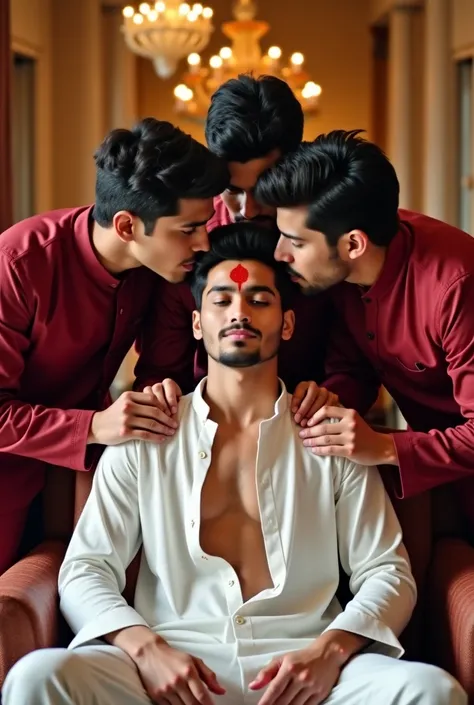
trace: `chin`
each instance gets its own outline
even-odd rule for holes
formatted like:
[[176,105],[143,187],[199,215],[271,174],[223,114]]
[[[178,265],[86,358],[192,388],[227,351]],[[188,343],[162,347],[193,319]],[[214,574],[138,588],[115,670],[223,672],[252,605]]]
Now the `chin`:
[[183,282],[186,278],[187,274],[185,271],[177,271],[162,273],[164,272],[155,272],[158,274],[169,283],[175,283],[175,284]]

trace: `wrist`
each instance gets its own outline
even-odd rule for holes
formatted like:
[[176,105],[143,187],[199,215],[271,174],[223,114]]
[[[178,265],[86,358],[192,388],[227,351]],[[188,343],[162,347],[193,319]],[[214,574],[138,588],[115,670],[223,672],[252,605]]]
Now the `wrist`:
[[147,655],[150,649],[154,649],[158,646],[167,646],[167,642],[160,637],[148,627],[138,625],[136,626],[128,627],[109,634],[104,637],[109,643],[122,649],[137,664]]
[[377,465],[398,465],[398,457],[395,442],[392,434],[378,433],[379,457]]
[[329,660],[334,660],[341,669],[352,656],[360,651],[369,644],[369,640],[362,636],[341,630],[333,630],[329,629],[314,641],[314,647],[321,651],[323,656]]
[[100,416],[100,412],[95,412],[92,417],[86,443],[88,444],[86,445],[99,443],[96,433],[97,433],[98,416]]

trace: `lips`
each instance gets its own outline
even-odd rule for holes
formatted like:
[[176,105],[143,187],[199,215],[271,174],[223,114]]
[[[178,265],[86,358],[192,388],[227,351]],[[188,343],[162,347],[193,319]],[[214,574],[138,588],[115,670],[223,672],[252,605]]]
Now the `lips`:
[[185,263],[182,264],[183,269],[190,272],[193,271],[193,270],[195,266],[195,262],[193,261]]
[[253,338],[257,337],[254,334],[246,330],[235,330],[230,332],[224,337],[229,337],[236,340]]

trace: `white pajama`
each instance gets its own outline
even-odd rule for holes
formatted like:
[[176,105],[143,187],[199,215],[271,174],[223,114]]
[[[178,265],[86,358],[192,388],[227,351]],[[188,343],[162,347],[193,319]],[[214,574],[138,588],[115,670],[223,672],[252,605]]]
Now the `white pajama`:
[[[145,692],[133,662],[120,649],[110,646],[87,646],[72,650],[60,649],[51,649],[35,652],[25,657],[14,666],[7,677],[3,692],[3,705],[151,705],[152,702]],[[363,654],[356,657],[344,668],[340,680],[324,705],[467,705],[467,697],[457,682],[443,670],[425,664],[406,662],[378,654]],[[223,696],[212,696],[216,705],[256,705],[263,693],[245,692],[228,675],[219,679],[228,692]]]

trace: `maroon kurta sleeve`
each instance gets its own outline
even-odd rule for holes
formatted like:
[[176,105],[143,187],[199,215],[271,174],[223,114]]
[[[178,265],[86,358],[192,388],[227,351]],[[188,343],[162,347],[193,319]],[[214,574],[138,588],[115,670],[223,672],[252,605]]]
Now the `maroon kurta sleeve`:
[[437,306],[436,319],[438,323],[439,343],[445,352],[448,373],[452,381],[454,397],[466,420],[464,424],[444,430],[433,430],[427,433],[408,431],[393,435],[398,456],[403,496],[410,496],[451,481],[474,476],[474,275],[467,274],[460,277],[442,290]]
[[0,249],[0,451],[37,459],[45,462],[78,470],[85,470],[87,441],[93,411],[50,408],[37,404],[30,404],[21,400],[20,383],[30,345],[30,333],[34,316],[35,298],[32,280],[27,271],[19,270],[7,253]]
[[194,367],[196,344],[192,330],[192,312],[194,308],[194,301],[189,286],[185,284],[173,284],[163,281],[146,317],[137,344],[139,356],[135,370],[136,381],[134,387],[139,390],[170,377],[179,385],[184,395],[195,388]]
[[325,387],[338,395],[341,402],[346,408],[356,409],[362,416],[368,412],[377,399],[380,387],[380,382],[376,373],[371,364],[365,357],[355,341],[346,328],[344,322],[339,319],[334,322],[328,343],[325,365],[325,372],[326,378],[321,386]]

